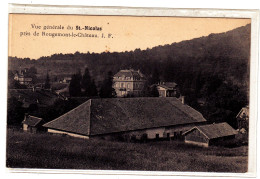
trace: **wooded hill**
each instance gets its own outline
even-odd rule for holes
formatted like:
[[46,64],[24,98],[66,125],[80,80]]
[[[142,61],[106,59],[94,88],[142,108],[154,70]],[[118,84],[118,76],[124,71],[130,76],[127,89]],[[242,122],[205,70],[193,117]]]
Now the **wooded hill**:
[[[138,49],[128,52],[122,52],[84,53],[75,52],[74,54],[54,54],[50,56],[38,58],[37,60],[28,58],[22,59],[15,57],[9,57],[9,70],[18,70],[27,67],[27,68],[34,67],[37,69],[37,76],[40,80],[46,77],[47,71],[50,76],[51,80],[74,74],[80,69],[82,73],[87,66],[91,75],[95,80],[99,88],[99,82],[103,80],[105,74],[110,70],[114,74],[121,69],[140,69],[149,79],[158,76],[158,81],[173,81],[180,85],[182,95],[186,95],[188,104],[201,111],[205,117],[223,120],[223,116],[227,119],[234,116],[244,105],[248,104],[249,76],[250,50],[251,23],[247,25],[224,33],[214,34],[207,36],[162,46],[158,46],[151,49],[142,50]],[[199,101],[204,104],[199,106]]]

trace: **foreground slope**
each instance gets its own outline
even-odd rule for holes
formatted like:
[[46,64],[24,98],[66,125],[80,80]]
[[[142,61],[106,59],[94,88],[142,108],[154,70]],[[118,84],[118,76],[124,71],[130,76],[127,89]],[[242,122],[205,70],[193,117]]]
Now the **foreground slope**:
[[207,149],[170,142],[142,143],[130,143],[114,142],[102,140],[88,140],[45,134],[36,134],[24,133],[9,129],[7,140],[7,159],[6,166],[12,168],[40,168],[63,169],[94,169],[113,170],[168,171],[188,171],[211,172],[236,172],[243,173],[247,171],[247,146],[243,146],[235,148],[224,148],[212,147]]

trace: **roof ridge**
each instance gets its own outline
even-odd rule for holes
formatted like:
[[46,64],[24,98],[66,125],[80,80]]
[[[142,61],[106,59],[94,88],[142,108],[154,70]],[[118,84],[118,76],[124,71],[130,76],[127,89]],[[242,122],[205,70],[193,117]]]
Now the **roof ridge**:
[[[174,105],[170,99],[174,99],[175,98],[177,102],[177,100],[178,100],[176,97],[165,97],[167,98],[167,102],[168,100],[170,104],[176,108],[181,112],[184,114],[186,115],[184,116],[191,117],[193,120],[194,118],[193,117],[189,115],[184,111],[177,106],[179,105]],[[180,102],[182,106],[183,104],[179,101],[178,101],[179,102]]]
[[201,126],[196,126],[198,125],[195,126],[189,130],[184,133],[183,135],[184,135],[190,132],[195,129],[200,130],[198,131],[202,132],[209,140],[210,138],[204,131],[199,128]]
[[31,115],[27,115],[33,117],[40,119],[44,119],[42,118]]

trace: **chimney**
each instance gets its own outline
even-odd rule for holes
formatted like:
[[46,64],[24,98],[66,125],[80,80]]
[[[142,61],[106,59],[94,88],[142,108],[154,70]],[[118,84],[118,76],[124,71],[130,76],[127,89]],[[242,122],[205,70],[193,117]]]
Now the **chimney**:
[[182,105],[183,104],[185,104],[185,96],[181,96]]

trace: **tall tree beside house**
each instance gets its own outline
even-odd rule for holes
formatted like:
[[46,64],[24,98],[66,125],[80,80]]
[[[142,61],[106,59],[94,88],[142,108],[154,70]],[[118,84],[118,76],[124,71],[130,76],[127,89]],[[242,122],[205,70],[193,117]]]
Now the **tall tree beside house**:
[[92,96],[91,92],[92,88],[92,83],[90,74],[88,68],[86,68],[84,74],[82,78],[81,85],[84,91],[83,94],[85,96]]
[[99,93],[99,96],[102,98],[111,98],[116,97],[116,93],[114,88],[112,87],[113,83],[113,76],[111,71],[109,71],[101,86]]
[[150,97],[159,97],[159,93],[157,89],[156,85],[152,85],[154,86],[150,87]]
[[150,88],[147,81],[144,83],[144,84],[143,88],[141,92],[141,96],[144,97],[149,97],[150,95]]
[[91,96],[97,96],[98,94],[97,88],[95,82],[95,81],[93,78],[91,82],[91,87],[90,92]]
[[50,84],[50,79],[48,73],[47,73],[45,82],[44,87],[46,89],[50,89],[51,85]]
[[37,75],[36,77],[37,73],[37,69],[33,66],[34,67],[30,67],[27,72],[28,77],[31,77],[32,78],[32,82],[34,85],[37,81]]
[[73,75],[72,76],[71,81],[69,85],[69,93],[71,97],[77,97],[81,96],[81,89],[80,78],[79,74],[75,74]]
[[155,67],[152,73],[152,76],[150,81],[151,85],[154,84],[158,84],[160,81],[160,74],[157,68],[158,67]]
[[76,74],[77,74],[80,81],[82,80],[82,76],[80,68],[79,68]]

